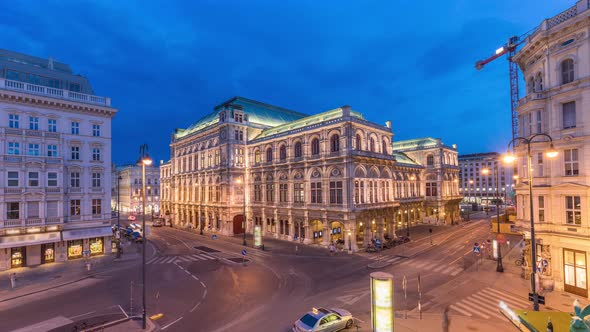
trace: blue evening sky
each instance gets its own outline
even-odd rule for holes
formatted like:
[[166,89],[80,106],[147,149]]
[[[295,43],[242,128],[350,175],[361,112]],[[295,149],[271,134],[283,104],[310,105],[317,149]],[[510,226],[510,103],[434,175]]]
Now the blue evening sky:
[[550,17],[574,5],[574,1],[505,0],[385,1],[292,1],[280,0],[256,1],[113,1],[0,1],[0,47],[42,57],[52,57],[71,66],[75,72],[88,77],[97,95],[110,96],[119,112],[113,120],[113,161],[118,164],[136,162],[139,144],[148,143],[154,159],[169,159],[170,135],[174,128],[185,128],[225,100],[237,95],[311,114],[348,104],[379,124],[391,119],[396,140],[428,136],[440,138],[447,144],[457,143],[461,154],[505,149],[510,133],[508,64],[505,57],[490,64],[480,72],[474,69],[474,62],[490,55],[512,35],[521,35]]

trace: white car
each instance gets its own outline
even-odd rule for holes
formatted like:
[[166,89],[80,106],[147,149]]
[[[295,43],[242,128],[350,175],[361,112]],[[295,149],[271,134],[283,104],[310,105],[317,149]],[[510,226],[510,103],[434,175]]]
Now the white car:
[[338,331],[351,328],[355,324],[351,313],[346,310],[342,309],[313,308],[310,312],[307,313],[294,323],[292,330],[294,332],[329,332]]

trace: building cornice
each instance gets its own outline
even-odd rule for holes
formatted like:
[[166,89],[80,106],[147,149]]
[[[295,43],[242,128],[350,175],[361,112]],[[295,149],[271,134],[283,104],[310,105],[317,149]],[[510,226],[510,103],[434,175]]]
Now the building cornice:
[[16,104],[26,105],[47,108],[79,114],[84,113],[92,115],[99,115],[108,117],[112,117],[119,111],[114,108],[76,102],[60,99],[41,96],[18,92],[17,91],[3,90],[0,89],[0,101]]

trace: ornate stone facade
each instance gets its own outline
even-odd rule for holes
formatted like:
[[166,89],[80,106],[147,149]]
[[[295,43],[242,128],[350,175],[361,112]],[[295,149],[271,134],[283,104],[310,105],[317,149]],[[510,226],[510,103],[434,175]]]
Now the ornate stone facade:
[[[537,137],[531,145],[533,186],[533,211],[537,248],[537,259],[541,265],[540,282],[544,287],[552,287],[588,297],[588,255],[590,251],[590,226],[588,198],[590,194],[590,120],[588,113],[590,94],[590,43],[587,34],[590,24],[590,12],[587,1],[578,1],[575,5],[557,16],[543,21],[514,58],[522,70],[527,84],[527,95],[520,100],[518,109],[519,123],[519,136],[528,137],[537,134],[547,134],[552,137],[554,146],[559,153],[558,157],[550,160],[543,154],[550,146],[547,137]],[[517,149],[517,171],[520,179],[516,187],[517,220],[526,238],[530,238],[530,212],[526,144],[521,144]],[[524,274],[529,276],[530,269]]]
[[[190,224],[205,231],[218,232],[228,235],[243,233],[242,218],[246,215],[246,231],[250,233],[255,225],[260,225],[263,236],[326,245],[333,241],[353,250],[367,245],[371,238],[395,237],[395,230],[423,221],[428,216],[433,221],[432,212],[426,209],[430,200],[425,198],[425,178],[448,167],[427,168],[407,154],[415,154],[417,159],[424,149],[393,150],[392,141],[393,135],[389,121],[383,126],[365,120],[361,114],[347,106],[310,116],[243,98],[237,96],[216,107],[214,111],[187,129],[176,131],[171,144],[172,159],[161,166],[162,210],[175,224]],[[446,174],[435,175],[442,189],[439,196],[444,203],[450,195],[458,196],[458,187]],[[457,151],[435,140],[435,144],[425,149],[442,149],[454,162],[455,170],[447,172],[456,178]]]

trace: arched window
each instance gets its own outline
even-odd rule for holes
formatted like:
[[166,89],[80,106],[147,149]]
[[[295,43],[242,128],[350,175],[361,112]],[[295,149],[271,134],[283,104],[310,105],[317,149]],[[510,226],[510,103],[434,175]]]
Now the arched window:
[[285,145],[281,145],[280,148],[279,155],[280,153],[280,160],[285,160],[286,158],[286,147]]
[[221,112],[220,115],[220,122],[225,122],[225,112]]
[[331,152],[338,152],[340,147],[339,146],[339,135],[337,134],[335,134],[331,136],[330,140],[331,148]]
[[358,133],[356,136],[356,150],[361,150],[361,137]]
[[313,155],[319,155],[320,151],[319,139],[318,138],[314,138],[311,143],[312,156]]
[[272,148],[268,147],[270,148],[267,148],[266,153],[266,160],[267,162],[271,162],[272,160],[273,155],[272,154]]
[[375,152],[375,142],[374,138],[370,138],[370,150],[371,152]]
[[383,140],[382,145],[382,152],[383,154],[387,154],[388,153],[387,146],[387,141],[385,140]]
[[434,164],[434,156],[432,155],[428,155],[427,158],[427,166],[433,166]]
[[296,158],[300,158],[302,155],[302,146],[301,142],[296,142],[294,146],[294,157]]
[[561,66],[562,84],[566,84],[572,82],[574,79],[574,63],[572,59],[567,59],[563,61],[562,60]]
[[256,150],[255,153],[255,163],[260,163],[261,161],[261,155],[260,150]]

